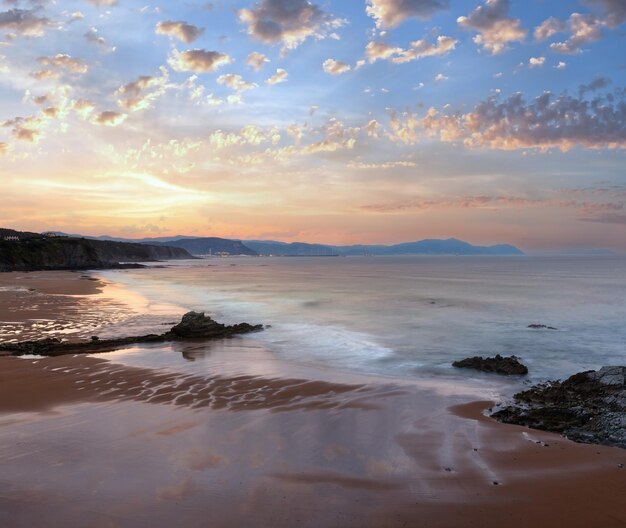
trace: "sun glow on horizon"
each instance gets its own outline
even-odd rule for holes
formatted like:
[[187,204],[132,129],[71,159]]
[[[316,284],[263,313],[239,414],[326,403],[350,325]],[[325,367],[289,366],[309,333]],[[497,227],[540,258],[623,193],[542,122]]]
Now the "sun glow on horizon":
[[[626,248],[626,180],[623,172],[626,143],[625,94],[620,35],[626,16],[617,1],[580,2],[573,0],[542,6],[499,0],[463,0],[455,4],[385,1],[308,3],[303,0],[232,1],[234,9],[200,2],[154,8],[133,0],[103,6],[81,0],[35,3],[19,0],[0,16],[0,197],[0,225],[18,229],[132,237],[194,235],[335,243],[394,243],[424,238],[458,238],[484,244],[506,242],[528,249],[569,246]],[[576,12],[585,15],[587,32],[576,33]],[[260,30],[259,21],[268,19],[277,30],[269,34]]]

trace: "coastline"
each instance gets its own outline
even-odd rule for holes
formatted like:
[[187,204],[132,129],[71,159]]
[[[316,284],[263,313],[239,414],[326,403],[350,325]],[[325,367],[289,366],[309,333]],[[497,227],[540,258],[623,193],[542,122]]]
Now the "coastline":
[[[375,382],[374,378],[336,374],[331,381],[325,371],[288,364],[251,346],[246,352],[246,374],[220,364],[220,354],[235,365],[247,340],[242,339],[227,349],[218,343],[204,351],[178,346],[161,354],[198,354],[187,370],[124,365],[124,352],[96,357],[18,358],[0,357],[0,440],[5,447],[2,481],[7,491],[0,500],[0,514],[14,527],[37,525],[43,518],[54,519],[46,526],[164,526],[182,522],[186,526],[238,526],[244,519],[259,526],[420,526],[439,527],[468,526],[588,526],[619,527],[626,523],[622,500],[626,493],[626,450],[574,443],[554,434],[499,423],[482,414],[493,402],[476,401],[476,395],[437,389],[437,384]],[[0,282],[0,305],[24,308],[2,313],[5,320],[63,316],[63,310],[78,310],[98,300],[104,284],[73,272],[51,272],[13,276],[8,282]],[[125,478],[138,485],[136,498],[128,497]],[[203,370],[202,353],[215,359]],[[39,308],[41,296],[50,296],[51,302]],[[72,505],[60,517],[58,504]]]

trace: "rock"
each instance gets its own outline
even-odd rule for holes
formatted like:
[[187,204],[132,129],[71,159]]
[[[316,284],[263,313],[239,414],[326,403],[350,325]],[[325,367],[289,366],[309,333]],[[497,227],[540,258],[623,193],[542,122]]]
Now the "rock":
[[9,347],[20,353],[14,355],[48,355],[49,352],[62,343],[60,339],[56,338],[46,338],[41,340],[27,341],[6,345]]
[[7,353],[17,356],[32,355],[57,356],[67,354],[83,354],[108,352],[134,344],[147,343],[157,343],[177,341],[193,338],[228,338],[238,334],[242,334],[264,330],[262,325],[252,325],[244,323],[229,326],[218,323],[203,313],[189,312],[183,316],[181,322],[172,327],[170,331],[162,334],[154,334],[108,339],[100,339],[96,336],[92,336],[89,341],[77,342],[64,342],[55,338],[48,338],[42,340],[0,344],[0,354]]
[[554,330],[558,330],[556,327],[548,326],[544,324],[538,324],[534,323],[536,324],[531,324],[526,328],[535,329],[543,329]]
[[225,325],[218,323],[211,318],[206,316],[204,312],[196,312],[192,311],[185,314],[182,318],[181,322],[172,327],[170,332],[176,336],[186,338],[207,337],[212,336],[223,331]]
[[520,362],[516,356],[504,357],[499,354],[494,357],[489,357],[485,358],[477,356],[458,361],[453,362],[452,365],[457,368],[468,368],[478,370],[485,372],[491,372],[506,375],[524,375],[528,373],[528,368]]
[[626,383],[626,367],[604,367],[597,371],[588,374],[590,378],[597,381],[601,384],[605,385],[620,386],[624,386]]
[[626,448],[626,366],[611,366],[595,371],[589,371],[576,374],[564,381],[549,382],[537,385],[514,396],[514,404],[505,407],[491,415],[500,421],[560,433],[575,441],[589,443],[596,443]]

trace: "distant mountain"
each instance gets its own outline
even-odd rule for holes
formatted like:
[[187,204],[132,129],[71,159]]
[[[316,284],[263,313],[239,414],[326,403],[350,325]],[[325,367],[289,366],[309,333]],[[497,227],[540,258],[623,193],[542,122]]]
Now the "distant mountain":
[[523,255],[524,253],[516,247],[511,245],[501,244],[487,247],[481,246],[476,246],[457,239],[451,238],[446,240],[436,239],[428,239],[420,241],[399,244],[387,246],[378,245],[370,246],[366,245],[348,246],[341,246],[336,248],[342,255],[361,255],[365,254],[378,255]]
[[194,258],[186,250],[177,247],[108,241],[71,237],[44,235],[7,230],[0,230],[0,271],[22,271],[76,269],[99,269],[117,267],[123,263]]
[[180,248],[184,249],[193,255],[240,255],[257,256],[258,253],[240,241],[231,240],[213,237],[205,237],[203,238],[184,238],[162,242],[150,242],[159,245],[163,245]]
[[360,245],[338,246],[298,243],[287,243],[275,241],[244,240],[246,245],[262,255],[291,256],[345,256],[368,255],[499,255],[524,255],[522,251],[511,245],[502,244],[486,247],[473,245],[457,239],[450,238],[446,240],[432,239],[393,245]]
[[288,256],[338,256],[339,254],[336,248],[324,245],[303,243],[298,242],[294,243],[287,243],[275,241],[246,240],[244,244],[256,252],[261,255]]
[[90,238],[94,239],[169,246],[183,248],[193,255],[225,254],[230,255],[315,256],[409,255],[496,255],[505,256],[524,255],[522,251],[512,245],[502,244],[491,246],[475,246],[467,242],[453,238],[445,239],[430,239],[393,245],[357,245],[339,246],[298,242],[289,243],[271,240],[234,240],[212,237],[191,237],[187,236],[134,239],[123,239],[104,236]]

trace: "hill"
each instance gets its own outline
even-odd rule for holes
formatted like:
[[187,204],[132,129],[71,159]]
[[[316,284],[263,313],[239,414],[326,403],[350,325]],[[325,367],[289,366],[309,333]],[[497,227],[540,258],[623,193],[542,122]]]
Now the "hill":
[[0,271],[24,271],[78,269],[101,269],[115,267],[131,262],[143,262],[163,260],[194,258],[182,248],[155,245],[93,240],[83,238],[48,236],[9,230],[0,230]]
[[246,245],[262,255],[291,256],[325,256],[394,255],[523,255],[523,252],[514,246],[503,244],[491,246],[476,246],[460,240],[451,238],[446,240],[432,239],[393,245],[361,245],[339,246],[299,243],[287,243],[275,241],[263,241],[257,240],[243,241]]

